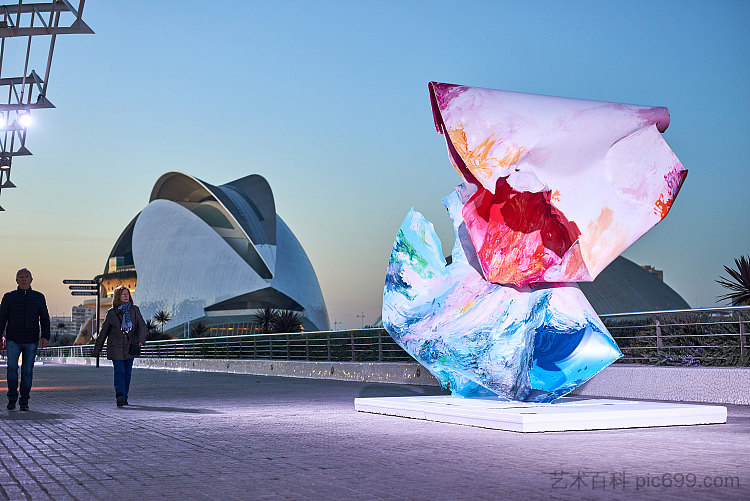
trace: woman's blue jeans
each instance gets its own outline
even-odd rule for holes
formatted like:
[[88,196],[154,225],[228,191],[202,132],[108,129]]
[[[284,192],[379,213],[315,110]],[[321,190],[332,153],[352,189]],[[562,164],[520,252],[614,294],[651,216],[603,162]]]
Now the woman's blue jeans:
[[127,360],[114,360],[112,361],[114,369],[114,385],[116,396],[122,396],[127,400],[130,385],[132,370],[134,359],[129,359]]
[[33,368],[37,350],[38,342],[34,343],[17,343],[6,338],[7,358],[7,380],[8,392],[7,394],[9,401],[15,402],[19,398],[18,385],[18,361],[19,355],[23,354],[21,369],[20,402],[22,404],[28,403],[30,396],[30,391],[32,386]]

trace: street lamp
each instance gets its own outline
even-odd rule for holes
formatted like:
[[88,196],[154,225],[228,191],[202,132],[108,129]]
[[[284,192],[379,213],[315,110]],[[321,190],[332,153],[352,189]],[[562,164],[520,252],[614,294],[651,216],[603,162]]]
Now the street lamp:
[[[52,59],[57,35],[72,34],[94,34],[93,30],[82,20],[82,16],[85,0],[79,0],[77,9],[73,6],[74,0],[50,0],[46,2],[37,0],[33,3],[24,3],[24,0],[19,0],[11,4],[0,5],[0,70],[5,69],[3,58],[9,53],[10,62],[23,61],[23,68],[12,76],[0,75],[0,87],[7,87],[7,103],[0,102],[0,193],[3,188],[16,188],[10,180],[10,174],[13,157],[31,155],[30,151],[26,148],[26,137],[27,129],[31,124],[31,109],[55,108],[46,97]],[[42,52],[37,49],[32,52],[32,38],[49,37],[46,63],[43,78],[33,69],[29,68],[30,56]],[[22,49],[14,51],[10,41],[20,37],[24,37],[25,55]],[[16,112],[16,119],[11,122],[11,112]]]

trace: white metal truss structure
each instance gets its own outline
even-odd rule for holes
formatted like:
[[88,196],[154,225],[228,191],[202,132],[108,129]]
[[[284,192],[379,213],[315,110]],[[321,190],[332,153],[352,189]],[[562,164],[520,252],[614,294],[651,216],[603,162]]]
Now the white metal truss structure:
[[[7,102],[0,97],[0,190],[17,187],[11,180],[11,168],[14,156],[32,155],[26,147],[27,128],[31,115],[31,110],[50,108],[55,108],[47,97],[47,91],[53,54],[57,35],[72,34],[94,34],[93,30],[82,20],[82,16],[85,0],[79,0],[77,9],[67,0],[57,0],[30,3],[20,0],[16,3],[0,6],[0,96],[7,95]],[[43,44],[42,55],[48,47],[43,76],[33,68],[30,60],[37,50],[32,51],[32,40],[35,36]],[[20,39],[22,50],[15,52],[10,39]],[[3,76],[11,71],[11,76]]]

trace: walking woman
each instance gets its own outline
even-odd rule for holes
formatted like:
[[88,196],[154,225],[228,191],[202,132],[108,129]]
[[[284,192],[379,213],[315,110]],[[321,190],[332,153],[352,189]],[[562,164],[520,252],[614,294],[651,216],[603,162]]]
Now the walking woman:
[[113,307],[108,310],[95,343],[94,356],[99,356],[103,347],[105,340],[107,340],[107,358],[112,361],[114,369],[114,385],[118,407],[128,405],[128,393],[130,385],[134,356],[134,350],[131,345],[144,346],[147,330],[142,316],[137,306],[133,303],[133,299],[127,287],[119,286],[114,290],[113,299]]

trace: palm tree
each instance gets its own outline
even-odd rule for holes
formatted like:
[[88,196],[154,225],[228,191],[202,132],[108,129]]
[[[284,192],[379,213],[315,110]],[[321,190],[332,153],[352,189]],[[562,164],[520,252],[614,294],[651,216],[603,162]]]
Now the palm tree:
[[56,327],[57,331],[53,337],[53,343],[57,345],[59,342],[60,338],[59,331],[63,331],[62,333],[64,338],[67,333],[67,327],[66,323],[61,321],[56,324]]
[[266,307],[256,311],[256,312],[251,319],[252,322],[259,325],[262,333],[271,333],[274,329],[276,320],[279,315],[279,311],[270,307]]
[[171,315],[167,312],[164,310],[160,310],[155,314],[154,319],[156,323],[161,325],[161,332],[163,336],[163,332],[164,324],[171,320]]
[[160,337],[159,334],[156,323],[151,319],[145,321],[147,332],[147,340],[149,341],[156,340]]
[[203,321],[199,321],[190,327],[190,337],[194,338],[198,338],[203,337],[209,332],[209,327]]
[[741,256],[735,260],[737,270],[732,269],[725,265],[724,267],[730,278],[721,277],[715,281],[732,292],[719,296],[719,300],[729,300],[733,306],[750,305],[750,257],[746,256]]
[[288,310],[281,310],[278,314],[273,324],[275,332],[283,333],[300,332],[302,329],[302,315],[296,312]]

